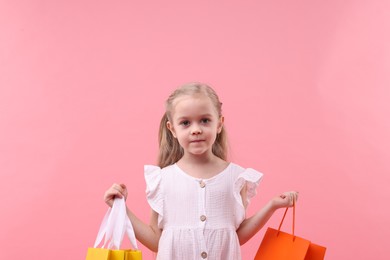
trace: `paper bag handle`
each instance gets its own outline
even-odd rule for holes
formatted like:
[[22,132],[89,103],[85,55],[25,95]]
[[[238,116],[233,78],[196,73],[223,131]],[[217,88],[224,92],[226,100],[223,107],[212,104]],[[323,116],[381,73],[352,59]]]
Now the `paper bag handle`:
[[[296,203],[294,199],[293,201],[293,213],[292,230],[293,240],[295,240],[295,217]],[[288,210],[288,206],[285,211],[282,219],[278,229],[278,233],[276,234],[279,234],[280,230],[286,215]]]
[[134,249],[138,249],[134,231],[131,223],[127,215],[126,211],[126,207],[125,203],[124,198],[115,198],[112,207],[108,209],[104,218],[102,222],[96,239],[94,247],[96,248],[102,241],[104,236],[104,242],[101,248],[116,249],[120,249],[120,247],[124,237],[125,232],[126,233]]

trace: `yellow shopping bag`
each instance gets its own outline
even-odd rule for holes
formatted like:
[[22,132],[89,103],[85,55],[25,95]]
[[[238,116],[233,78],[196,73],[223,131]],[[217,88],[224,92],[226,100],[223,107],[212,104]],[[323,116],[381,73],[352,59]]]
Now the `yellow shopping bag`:
[[142,254],[140,250],[115,250],[100,248],[88,248],[88,250],[86,260],[142,260]]
[[[112,207],[107,212],[102,222],[93,249],[92,247],[88,248],[86,260],[142,260],[142,254],[140,250],[138,250],[134,232],[132,225],[126,213],[126,206],[123,198],[121,199],[115,199]],[[129,249],[121,250],[120,247],[125,233],[128,237],[134,249]],[[103,240],[104,236],[104,242],[102,248],[98,248],[98,246]]]

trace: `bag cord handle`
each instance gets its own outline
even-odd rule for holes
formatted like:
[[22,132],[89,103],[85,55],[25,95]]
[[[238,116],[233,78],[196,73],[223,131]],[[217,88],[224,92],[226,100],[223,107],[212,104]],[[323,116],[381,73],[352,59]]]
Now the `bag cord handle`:
[[[293,215],[292,230],[293,240],[295,240],[295,217],[296,203],[294,198],[293,203]],[[289,208],[287,207],[284,213],[283,217],[279,226],[277,235],[279,235],[280,231],[282,225],[286,215]]]

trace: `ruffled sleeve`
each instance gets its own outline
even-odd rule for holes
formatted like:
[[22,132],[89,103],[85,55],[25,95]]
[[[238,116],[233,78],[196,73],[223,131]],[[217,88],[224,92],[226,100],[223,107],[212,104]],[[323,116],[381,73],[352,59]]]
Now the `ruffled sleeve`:
[[161,183],[162,178],[161,174],[161,168],[157,166],[151,165],[145,165],[144,168],[144,173],[146,184],[146,197],[149,204],[152,209],[159,214],[158,220],[158,224],[161,229],[160,225],[162,220],[163,214],[163,197]]
[[245,200],[247,205],[249,204],[251,199],[255,196],[257,192],[257,188],[263,176],[263,174],[251,168],[246,168],[243,172],[239,174],[234,184],[234,196],[236,200],[236,227],[238,228],[239,226],[245,218],[245,213],[246,209],[243,203],[243,199],[240,194],[242,189],[246,187],[246,196]]

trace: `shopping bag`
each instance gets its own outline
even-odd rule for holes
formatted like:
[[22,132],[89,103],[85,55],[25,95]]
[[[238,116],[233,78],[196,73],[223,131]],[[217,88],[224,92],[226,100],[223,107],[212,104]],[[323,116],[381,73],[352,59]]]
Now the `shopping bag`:
[[140,250],[116,250],[101,248],[88,248],[87,256],[86,260],[141,260],[142,258],[142,254]]
[[[132,225],[127,215],[126,210],[125,202],[123,198],[115,198],[112,208],[109,208],[102,222],[93,248],[92,247],[88,248],[86,260],[142,260],[142,254],[140,250],[138,250],[136,239]],[[133,248],[124,250],[120,249],[125,233],[127,235]],[[103,241],[104,236],[104,241],[101,248],[97,248]]]
[[279,226],[278,230],[272,228],[268,228],[260,245],[254,260],[324,260],[326,248],[322,246],[312,243],[308,240],[297,236],[295,236],[295,213],[296,203],[294,203],[293,208],[293,213],[292,234],[280,231],[282,225],[286,215],[288,208],[287,207],[285,211],[281,222]]

